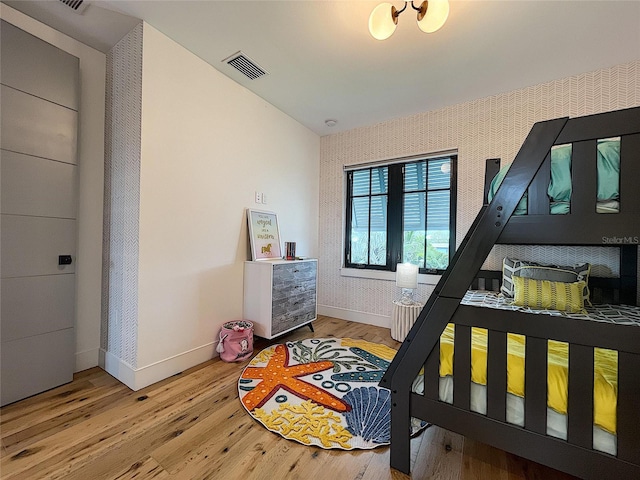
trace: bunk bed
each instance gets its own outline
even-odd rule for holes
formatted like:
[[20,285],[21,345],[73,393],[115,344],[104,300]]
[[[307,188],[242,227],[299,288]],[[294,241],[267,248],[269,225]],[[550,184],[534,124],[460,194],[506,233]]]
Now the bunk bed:
[[[535,123],[490,203],[486,201],[380,383],[391,390],[391,467],[406,473],[410,472],[410,427],[411,416],[582,478],[640,478],[640,323],[631,319],[617,323],[585,320],[580,314],[562,315],[535,314],[523,309],[488,308],[465,300],[477,289],[499,291],[503,273],[482,271],[482,265],[495,244],[592,246],[599,245],[620,249],[618,278],[588,278],[593,301],[634,306],[638,303],[638,243],[640,228],[640,107],[582,117],[558,119]],[[598,444],[598,427],[594,427],[594,402],[594,366],[601,351],[610,352],[615,360],[617,384],[614,388],[613,427],[609,427],[609,447]],[[599,139],[619,138],[619,203],[614,214],[597,213],[596,204],[598,183],[595,165]],[[552,342],[561,342],[567,352],[564,433],[551,433],[548,382]],[[563,214],[553,214],[548,194],[553,146],[571,145],[572,187],[570,206]],[[508,357],[511,353],[513,336],[522,337],[524,392],[520,400],[521,420],[511,418],[512,394],[508,392]],[[485,332],[486,382],[479,395],[473,381],[473,349],[478,331]],[[452,375],[446,379],[448,386],[442,387],[441,367],[446,337],[453,342]],[[500,164],[492,159],[487,162],[486,192]],[[526,215],[514,214],[526,192]],[[474,405],[478,394],[483,400],[483,406]],[[445,393],[453,387],[453,399]]]

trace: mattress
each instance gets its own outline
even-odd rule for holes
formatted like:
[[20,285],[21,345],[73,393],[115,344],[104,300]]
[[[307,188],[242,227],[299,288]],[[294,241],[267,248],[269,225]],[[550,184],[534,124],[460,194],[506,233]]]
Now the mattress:
[[[614,455],[617,449],[615,432],[616,426],[617,352],[595,348],[595,420],[593,428],[593,449]],[[461,303],[472,306],[521,311],[526,313],[555,315],[609,323],[640,326],[640,308],[621,305],[602,305],[587,308],[587,314],[577,314],[548,310],[536,310],[512,305],[508,299],[494,292],[480,291],[468,291]],[[567,429],[567,403],[566,392],[568,347],[566,343],[549,340],[549,371],[547,421],[547,434],[565,440]],[[509,333],[508,338],[508,384],[506,421],[515,425],[524,426],[524,351],[525,337]],[[471,410],[486,415],[486,329],[472,328],[472,354]],[[439,400],[449,403],[453,402],[453,325],[449,324],[441,336]],[[424,378],[420,375],[414,383],[414,391],[422,394]]]
[[[517,426],[524,427],[524,414],[525,402],[523,398],[508,393],[506,401],[506,421]],[[593,430],[593,449],[616,456],[617,448],[616,436],[594,425]],[[547,408],[547,435],[566,440],[567,436],[567,415],[561,414],[550,408]],[[471,382],[470,397],[470,410],[486,416],[486,386]],[[453,405],[453,376],[439,378],[439,400]],[[414,381],[412,390],[416,393],[424,394],[424,378],[421,374]]]

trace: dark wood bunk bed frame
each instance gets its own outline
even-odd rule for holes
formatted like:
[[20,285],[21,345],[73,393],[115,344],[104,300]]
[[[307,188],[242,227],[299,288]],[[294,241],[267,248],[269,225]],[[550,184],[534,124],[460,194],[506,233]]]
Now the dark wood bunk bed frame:
[[[583,478],[640,478],[640,326],[616,325],[557,316],[537,315],[534,322],[528,313],[461,305],[460,301],[476,279],[487,275],[495,285],[501,274],[480,271],[494,244],[559,245],[599,245],[620,247],[620,277],[616,279],[590,279],[590,289],[602,288],[605,302],[635,305],[637,301],[638,239],[640,232],[640,112],[639,107],[571,119],[565,118],[536,123],[520,149],[492,202],[484,204],[435,289],[381,381],[392,393],[390,466],[405,473],[410,473],[410,418],[415,417],[515,454]],[[593,406],[594,346],[618,351],[617,454],[613,456],[593,449]],[[569,343],[569,367],[567,441],[546,435],[547,409],[547,342],[549,338]],[[620,136],[621,140],[620,209],[618,214],[597,214],[595,208],[597,174],[595,166],[597,140]],[[506,423],[506,383],[507,332],[525,335],[525,427]],[[549,215],[549,200],[546,193],[549,181],[551,146],[572,143],[572,194],[570,215]],[[471,355],[471,327],[488,329],[487,366],[487,415],[470,411]],[[453,405],[438,399],[439,365],[439,337],[449,322],[455,323],[454,392]],[[424,394],[412,393],[412,383],[424,365]],[[528,192],[528,215],[512,215],[524,192]],[[498,168],[495,161],[486,161],[490,171],[489,182]],[[623,244],[614,245],[604,238],[617,237]]]

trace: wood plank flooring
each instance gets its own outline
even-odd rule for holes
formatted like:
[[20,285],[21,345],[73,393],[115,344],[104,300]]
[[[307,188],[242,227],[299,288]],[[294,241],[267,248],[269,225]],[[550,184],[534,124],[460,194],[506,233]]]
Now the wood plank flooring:
[[[412,477],[389,468],[389,447],[366,451],[325,450],[301,445],[268,431],[249,416],[237,398],[237,379],[244,365],[225,363],[216,358],[135,393],[98,367],[76,374],[73,382],[0,409],[1,456],[0,476],[3,480],[36,479],[94,480],[109,479],[163,480],[246,479],[364,480],[425,479],[527,479],[568,480],[572,477],[433,426],[412,440]],[[315,337],[352,337],[399,348],[386,329],[321,316],[314,324],[315,334],[306,327],[286,336],[285,340]],[[256,339],[255,352],[267,346],[270,342]]]

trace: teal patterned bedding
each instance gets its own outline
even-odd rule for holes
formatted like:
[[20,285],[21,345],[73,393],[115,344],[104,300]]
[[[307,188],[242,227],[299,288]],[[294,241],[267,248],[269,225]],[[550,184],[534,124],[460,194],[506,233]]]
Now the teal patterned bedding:
[[540,309],[534,309],[514,305],[512,299],[507,298],[503,295],[496,292],[479,290],[468,290],[460,304],[471,306],[516,311],[527,313],[560,316],[571,318],[596,321],[615,324],[640,326],[640,306],[602,304],[594,305],[585,305],[586,313],[570,313],[563,311]]
[[[598,140],[597,169],[598,174],[597,183],[597,205],[596,209],[598,213],[617,213],[619,209],[620,147],[620,138]],[[572,145],[568,144],[553,147],[551,151],[551,177],[547,193],[550,200],[550,214],[568,214],[570,210],[570,202],[572,190],[571,175],[571,157]],[[492,180],[488,194],[489,202],[494,197],[510,166],[506,164]],[[527,197],[526,192],[513,214],[518,215],[527,215]]]

